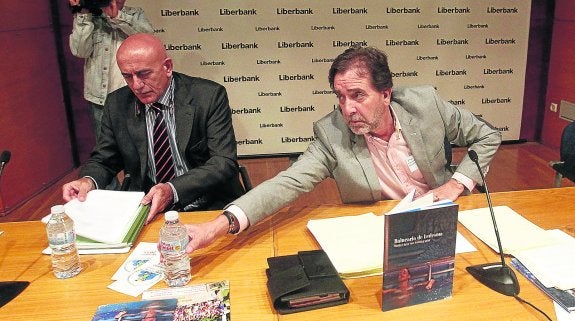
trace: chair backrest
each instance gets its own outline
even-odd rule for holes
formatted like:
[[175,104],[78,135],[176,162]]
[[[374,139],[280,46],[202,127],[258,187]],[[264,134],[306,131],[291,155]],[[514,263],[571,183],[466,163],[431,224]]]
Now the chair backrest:
[[250,177],[246,167],[242,165],[239,165],[239,171],[243,187],[246,193],[252,189],[252,185]]
[[560,157],[561,161],[565,162],[565,166],[566,170],[572,174],[575,173],[575,122],[571,122],[564,128],[562,133],[560,145]]
[[448,137],[444,137],[444,145],[445,157],[447,161],[445,167],[446,165],[446,168],[452,172],[453,172],[454,168],[452,166],[452,147],[450,141],[446,138]]

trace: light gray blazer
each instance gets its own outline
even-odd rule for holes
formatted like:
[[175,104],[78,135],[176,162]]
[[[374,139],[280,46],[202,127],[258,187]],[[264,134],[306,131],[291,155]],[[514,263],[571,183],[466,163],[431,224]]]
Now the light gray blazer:
[[[359,136],[350,131],[339,109],[325,116],[313,125],[315,139],[293,165],[276,176],[262,183],[246,194],[233,202],[245,212],[252,226],[292,202],[301,194],[312,190],[319,182],[328,177],[335,178],[343,203],[372,202],[382,200],[382,189],[378,180],[364,136]],[[441,99],[432,86],[417,86],[419,87],[394,88],[392,95],[392,107],[402,128],[402,133],[426,182],[433,189],[443,184],[451,178],[452,174],[446,167],[444,144],[444,136],[456,146],[467,146],[477,152],[481,169],[487,172],[488,166],[501,142],[501,134],[496,130],[466,109],[460,109]],[[472,179],[476,182],[481,182],[481,177],[475,164],[466,156],[459,165],[456,171]]]

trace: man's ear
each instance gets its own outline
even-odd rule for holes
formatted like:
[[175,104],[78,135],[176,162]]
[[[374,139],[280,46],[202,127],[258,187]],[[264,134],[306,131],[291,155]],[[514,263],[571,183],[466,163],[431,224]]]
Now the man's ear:
[[173,60],[169,57],[165,59],[163,63],[163,67],[167,75],[170,76],[172,75],[173,67]]
[[383,90],[383,94],[385,98],[387,101],[391,101],[391,97],[393,89],[391,88],[386,88],[388,89]]

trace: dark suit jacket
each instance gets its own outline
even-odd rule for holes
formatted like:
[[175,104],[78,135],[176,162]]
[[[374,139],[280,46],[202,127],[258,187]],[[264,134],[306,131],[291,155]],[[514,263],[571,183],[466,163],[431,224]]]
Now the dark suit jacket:
[[[243,193],[238,176],[237,151],[228,98],[224,87],[212,81],[188,76],[174,72],[175,89],[174,96],[176,131],[176,139],[181,156],[187,164],[189,171],[171,181],[177,192],[179,199],[178,207],[182,208],[199,197],[209,194],[215,201],[207,209],[219,209]],[[131,175],[130,190],[147,192],[154,184],[148,176],[148,151],[145,114],[144,108],[129,88],[125,86],[109,94],[105,102],[101,133],[90,158],[80,171],[80,175],[94,178],[99,187],[107,186],[116,174],[122,170]]]

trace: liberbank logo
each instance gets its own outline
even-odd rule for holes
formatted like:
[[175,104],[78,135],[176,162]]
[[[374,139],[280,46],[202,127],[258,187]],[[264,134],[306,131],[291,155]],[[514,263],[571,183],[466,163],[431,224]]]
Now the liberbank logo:
[[436,39],[436,44],[440,46],[444,46],[467,45],[469,44],[469,40],[465,38],[461,39],[449,39],[439,38],[441,39]]
[[442,14],[467,14],[471,13],[471,11],[469,7],[438,7],[437,9],[437,13]]
[[367,41],[366,40],[354,41],[347,41],[335,40],[333,41],[332,42],[332,47],[353,47],[357,46],[366,47],[369,45]]
[[282,137],[281,139],[281,143],[287,144],[292,143],[306,143],[315,141],[315,137],[314,136],[304,137],[300,136],[297,136],[293,137]]
[[437,77],[450,76],[466,76],[467,74],[467,70],[465,69],[451,69],[447,70],[439,69],[437,70],[436,70],[435,74]]
[[518,8],[516,7],[511,8],[505,7],[495,8],[497,7],[488,7],[487,9],[487,13],[490,14],[518,14]]
[[297,74],[293,75],[279,74],[278,77],[279,81],[299,81],[314,80],[314,74]]
[[222,16],[250,16],[257,15],[257,10],[255,9],[235,9],[221,8],[218,13]]
[[164,9],[160,10],[160,15],[163,17],[180,17],[195,16],[199,16],[200,14],[198,9],[189,10],[185,10],[179,9],[181,10],[175,10]]
[[242,115],[261,114],[262,112],[261,107],[257,106],[259,107],[247,107],[231,108],[231,111],[232,115]]
[[248,82],[260,82],[260,76],[255,75],[253,76],[249,76],[242,75],[238,76],[224,76],[224,83],[229,83]]
[[490,38],[486,38],[485,40],[485,44],[490,45],[512,45],[516,44],[516,40],[513,38],[508,39],[500,38],[496,39]]
[[362,8],[347,8],[337,7],[333,7],[332,10],[332,14],[345,15],[349,15],[349,14],[353,15],[358,14],[362,15],[364,14],[368,14],[368,9],[364,7]]
[[401,8],[395,7],[387,7],[386,9],[386,13],[391,14],[419,14],[421,13],[421,9],[418,7],[409,8],[407,7],[399,7]]
[[312,15],[314,14],[313,9],[309,8],[302,9],[300,8],[289,8],[291,9],[285,8],[276,8],[276,14],[279,15]]
[[172,44],[165,44],[165,49],[168,51],[201,51],[202,49],[202,45],[200,44],[180,44],[176,45]]
[[280,49],[293,48],[314,48],[314,44],[312,41],[304,42],[295,41],[295,42],[278,41],[276,46]]
[[259,44],[255,42],[247,43],[242,42],[238,43],[234,43],[224,42],[226,43],[221,43],[221,48],[224,50],[253,49],[257,49],[259,48]]

